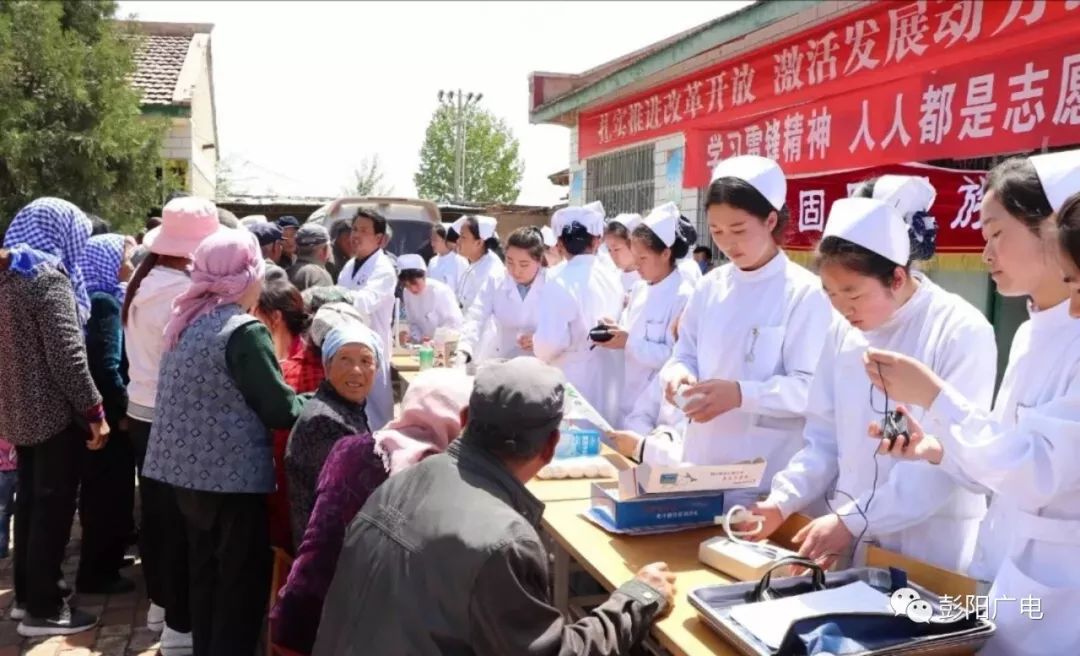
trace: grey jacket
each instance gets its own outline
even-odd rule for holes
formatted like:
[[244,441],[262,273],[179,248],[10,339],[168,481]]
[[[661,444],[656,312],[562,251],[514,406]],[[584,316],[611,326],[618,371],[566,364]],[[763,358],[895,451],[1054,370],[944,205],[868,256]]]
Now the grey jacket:
[[576,623],[568,623],[549,601],[547,554],[536,531],[544,507],[500,462],[464,438],[453,443],[446,454],[433,456],[390,479],[376,490],[349,526],[333,582],[328,593],[313,656],[446,656],[450,655],[535,656],[605,655],[625,654],[644,634],[665,603],[655,589],[635,580],[623,585],[604,603]]

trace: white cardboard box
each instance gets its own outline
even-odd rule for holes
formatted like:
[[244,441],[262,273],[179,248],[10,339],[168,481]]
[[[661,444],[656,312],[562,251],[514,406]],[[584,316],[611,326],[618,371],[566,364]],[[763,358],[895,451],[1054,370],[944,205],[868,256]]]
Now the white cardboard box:
[[679,467],[655,466],[644,463],[619,472],[619,493],[621,499],[628,499],[647,494],[661,494],[714,491],[737,489],[754,488],[759,486],[766,467],[766,462],[761,459],[750,462],[711,466],[683,466]]

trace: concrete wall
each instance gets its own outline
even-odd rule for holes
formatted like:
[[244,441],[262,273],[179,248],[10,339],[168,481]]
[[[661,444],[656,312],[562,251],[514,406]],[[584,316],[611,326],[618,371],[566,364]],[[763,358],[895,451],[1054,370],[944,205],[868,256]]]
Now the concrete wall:
[[192,156],[192,128],[190,118],[173,118],[164,142],[162,155],[164,159],[177,159],[190,161]]
[[[195,45],[199,42],[193,41],[192,48],[200,47],[199,60],[200,64],[198,77],[192,91],[191,106],[191,152],[190,183],[192,193],[211,199],[216,197],[216,183],[218,152],[215,130],[212,91],[208,58],[205,50],[207,44]],[[212,144],[212,149],[203,147]]]

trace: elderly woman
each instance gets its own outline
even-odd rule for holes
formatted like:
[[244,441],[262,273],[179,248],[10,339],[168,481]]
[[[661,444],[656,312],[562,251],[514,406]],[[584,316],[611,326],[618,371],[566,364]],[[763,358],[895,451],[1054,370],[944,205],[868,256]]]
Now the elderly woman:
[[87,352],[92,378],[103,397],[107,421],[113,428],[113,435],[103,449],[88,454],[83,463],[79,511],[83,534],[76,586],[81,593],[93,594],[130,592],[136,588],[134,582],[119,575],[129,540],[133,531],[135,457],[125,419],[128,404],[127,383],[127,364],[124,354],[121,314],[126,285],[133,271],[130,258],[135,246],[134,239],[117,234],[102,234],[89,238],[81,263],[91,303],[91,313],[86,328]]
[[101,449],[110,435],[101,397],[93,382],[87,360],[83,329],[91,308],[79,262],[92,226],[80,208],[58,198],[41,198],[30,203],[16,214],[6,233],[0,255],[0,356],[4,375],[0,376],[0,435],[16,446],[18,463],[14,569],[15,601],[11,611],[11,619],[22,620],[17,631],[24,636],[67,635],[91,628],[98,622],[95,616],[68,608],[57,582],[75,508],[81,448]]
[[268,329],[247,311],[258,302],[265,266],[254,235],[244,231],[224,229],[205,239],[194,252],[191,287],[175,301],[172,317],[166,327],[158,397],[169,401],[157,405],[144,467],[144,476],[172,485],[189,534],[190,599],[194,652],[198,654],[252,654],[259,642],[271,572],[267,496],[275,488],[270,430],[289,427],[299,414],[301,403],[282,378]]
[[379,337],[363,324],[348,322],[328,332],[322,344],[322,355],[326,376],[315,395],[306,405],[289,438],[285,458],[293,544],[298,546],[313,507],[317,478],[334,443],[344,436],[369,432],[368,421],[365,411],[367,397],[374,384],[383,356]]
[[313,510],[288,578],[271,613],[271,635],[275,644],[303,654],[310,654],[317,632],[324,598],[334,573],[347,526],[375,489],[390,476],[405,469],[431,454],[442,452],[461,433],[461,411],[467,407],[473,380],[458,369],[433,369],[421,373],[410,386],[402,401],[400,416],[375,434],[351,435],[342,438],[334,444],[319,476]]

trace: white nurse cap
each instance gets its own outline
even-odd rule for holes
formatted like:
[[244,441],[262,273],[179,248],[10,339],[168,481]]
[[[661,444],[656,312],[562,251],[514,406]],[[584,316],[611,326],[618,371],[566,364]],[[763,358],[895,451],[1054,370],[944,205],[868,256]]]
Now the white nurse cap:
[[426,265],[422,257],[417,254],[404,254],[397,258],[398,271],[415,270],[426,271],[427,269]]
[[673,245],[678,235],[678,230],[680,219],[680,211],[676,204],[671,201],[655,208],[644,218],[643,223],[669,248]]
[[901,216],[907,218],[918,212],[928,212],[936,198],[936,191],[927,177],[918,176],[892,175],[881,175],[874,184],[873,198],[887,203],[897,209]]
[[603,236],[604,228],[604,216],[602,206],[599,201],[585,206],[576,206],[566,207],[556,211],[552,218],[552,225],[557,235],[561,235],[564,228],[572,223],[576,222],[584,226],[589,234],[598,237]]
[[752,155],[743,155],[725,159],[714,168],[711,180],[713,182],[720,178],[733,177],[744,181],[752,186],[779,212],[784,207],[787,191],[786,179],[780,166],[773,160],[763,157]]
[[822,238],[834,236],[856,244],[876,253],[901,266],[908,266],[910,259],[910,242],[907,223],[894,207],[880,200],[868,198],[845,198],[836,201],[831,207]]
[[611,219],[609,223],[617,223],[623,225],[628,231],[632,232],[642,221],[642,217],[640,214],[632,213],[622,213]]
[[497,220],[492,217],[484,215],[476,215],[472,217],[477,221],[479,235],[480,239],[485,241],[496,235]]
[[545,226],[541,226],[540,231],[542,236],[544,247],[551,248],[556,246],[557,240],[554,232],[551,227]]
[[1032,156],[1030,159],[1049,202],[1055,213],[1060,211],[1066,200],[1073,195],[1080,192],[1080,149]]

